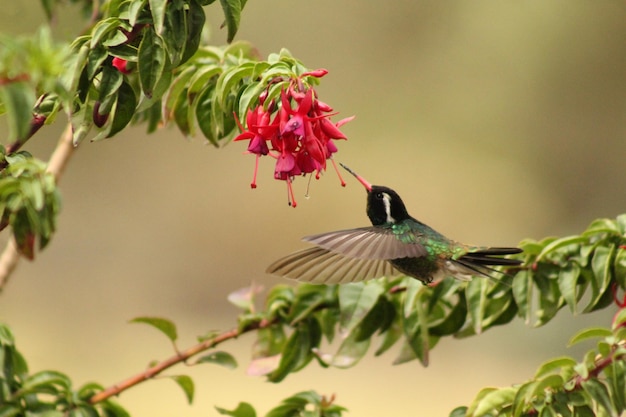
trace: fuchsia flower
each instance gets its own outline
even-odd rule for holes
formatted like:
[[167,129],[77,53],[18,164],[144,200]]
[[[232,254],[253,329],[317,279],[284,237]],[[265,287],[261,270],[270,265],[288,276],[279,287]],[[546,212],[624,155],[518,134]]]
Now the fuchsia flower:
[[[248,111],[246,118],[246,129],[237,121],[242,132],[234,141],[249,140],[247,152],[255,154],[256,158],[253,180],[250,187],[255,188],[259,157],[263,155],[269,155],[276,159],[274,179],[286,181],[288,189],[288,201],[291,206],[296,206],[292,185],[295,176],[315,173],[316,180],[320,178],[320,173],[326,169],[326,161],[330,159],[340,179],[342,186],[346,186],[334,163],[331,156],[338,151],[334,140],[347,138],[339,128],[354,118],[350,117],[333,124],[329,119],[333,114],[333,109],[327,104],[318,100],[314,89],[303,85],[301,78],[292,79],[288,88],[281,90],[279,107],[273,102],[265,109],[264,104],[267,94],[267,90],[261,94],[260,104],[255,108]],[[327,70],[320,69],[305,73],[301,76],[321,77],[327,74]]]

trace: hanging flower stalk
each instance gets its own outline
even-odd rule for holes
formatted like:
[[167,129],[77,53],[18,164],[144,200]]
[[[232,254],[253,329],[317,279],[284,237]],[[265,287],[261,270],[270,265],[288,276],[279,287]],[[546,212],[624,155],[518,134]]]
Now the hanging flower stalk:
[[255,108],[248,110],[245,129],[238,121],[242,133],[233,140],[249,140],[247,152],[256,155],[254,174],[251,187],[255,189],[259,158],[264,155],[268,155],[276,159],[274,178],[286,182],[288,191],[288,202],[290,206],[297,207],[291,182],[297,176],[315,175],[316,180],[327,167],[327,160],[331,160],[343,187],[345,183],[331,157],[337,150],[334,140],[347,138],[339,128],[344,124],[351,121],[353,117],[346,118],[334,123],[330,121],[330,117],[336,114],[330,106],[319,100],[314,89],[301,81],[303,77],[311,76],[317,78],[323,77],[327,73],[326,69],[312,70],[290,80],[287,88],[281,88],[280,99],[266,103],[267,89],[259,98],[259,103]]

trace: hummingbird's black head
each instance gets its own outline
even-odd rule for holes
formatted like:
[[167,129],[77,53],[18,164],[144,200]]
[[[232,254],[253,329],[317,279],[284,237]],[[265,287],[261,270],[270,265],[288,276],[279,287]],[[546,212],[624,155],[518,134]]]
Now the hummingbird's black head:
[[405,206],[399,195],[393,190],[387,187],[374,185],[368,190],[367,201],[367,215],[374,226],[381,225],[388,223],[396,223],[410,218]]

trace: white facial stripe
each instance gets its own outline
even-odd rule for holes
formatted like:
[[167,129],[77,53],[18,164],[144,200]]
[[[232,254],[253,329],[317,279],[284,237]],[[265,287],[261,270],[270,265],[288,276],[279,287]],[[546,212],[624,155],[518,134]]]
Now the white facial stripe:
[[391,215],[391,208],[390,204],[391,198],[388,193],[383,193],[383,203],[385,208],[386,218],[387,216],[386,221],[389,223],[395,223],[396,221]]

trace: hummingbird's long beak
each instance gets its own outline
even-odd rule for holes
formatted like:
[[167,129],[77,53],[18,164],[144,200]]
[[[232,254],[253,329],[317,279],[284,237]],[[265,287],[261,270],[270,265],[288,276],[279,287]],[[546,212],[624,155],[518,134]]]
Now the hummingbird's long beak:
[[340,162],[339,164],[347,171],[355,177],[366,189],[369,193],[372,189],[372,185],[369,182],[359,175],[353,171],[348,167]]

